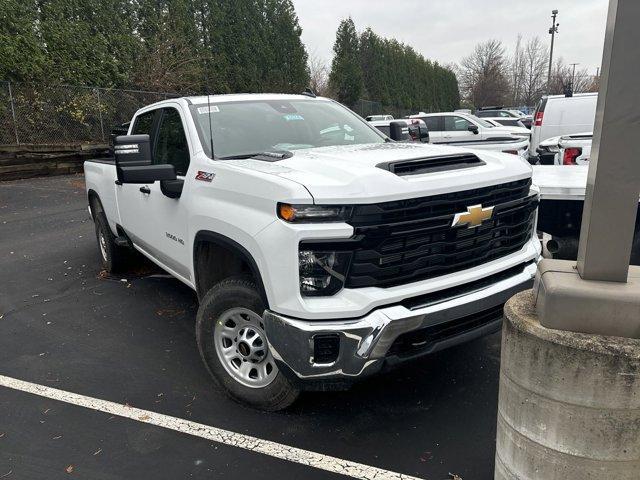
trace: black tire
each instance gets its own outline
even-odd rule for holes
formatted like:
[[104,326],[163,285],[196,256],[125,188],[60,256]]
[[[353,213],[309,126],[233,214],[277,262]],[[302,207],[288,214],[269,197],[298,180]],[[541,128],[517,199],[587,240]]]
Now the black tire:
[[265,308],[264,303],[252,279],[244,276],[225,279],[211,288],[201,300],[196,319],[196,339],[201,356],[209,372],[216,383],[234,400],[242,404],[267,411],[276,411],[284,409],[291,405],[297,398],[299,390],[278,370],[274,378],[268,385],[258,388],[247,387],[230,375],[221,362],[216,349],[216,344],[214,340],[214,329],[217,321],[224,313],[232,309],[243,308],[250,310],[261,316]]
[[95,223],[96,235],[100,256],[104,270],[111,274],[123,272],[125,271],[130,259],[130,255],[129,248],[116,245],[115,240],[115,236],[111,230],[105,215],[101,210],[95,213]]

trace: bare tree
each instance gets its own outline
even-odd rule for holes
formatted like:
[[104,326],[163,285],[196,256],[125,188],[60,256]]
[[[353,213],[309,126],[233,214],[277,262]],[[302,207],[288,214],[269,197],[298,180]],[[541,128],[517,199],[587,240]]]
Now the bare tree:
[[513,105],[521,105],[523,93],[525,87],[526,69],[526,62],[525,49],[522,45],[522,35],[518,34],[515,48],[509,64],[509,73],[510,91],[508,97],[509,103]]
[[501,105],[507,99],[509,92],[509,83],[506,76],[507,66],[504,47],[499,40],[489,40],[476,45],[473,53],[462,60],[458,71],[461,91],[468,101],[476,106]]
[[[556,61],[552,68],[552,73],[549,85],[549,93],[554,94],[561,94],[566,93],[569,89],[576,93],[594,91],[594,77],[588,73],[586,68],[575,71],[575,75],[571,65],[565,64],[563,58],[559,57]],[[599,81],[597,85],[599,88]]]
[[547,78],[546,78],[548,62],[548,48],[544,45],[539,37],[536,36],[528,40],[524,50],[524,77],[522,94],[519,105],[534,106],[544,93],[546,85]]
[[308,66],[310,77],[310,86],[317,95],[326,96],[329,94],[329,84],[328,80],[329,76],[329,68],[326,62],[321,58],[315,54],[311,54],[308,59]]

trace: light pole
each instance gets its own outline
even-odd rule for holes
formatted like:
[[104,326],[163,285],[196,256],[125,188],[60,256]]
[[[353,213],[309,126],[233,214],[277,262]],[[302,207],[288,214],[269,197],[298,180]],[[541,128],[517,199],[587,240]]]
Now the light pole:
[[551,34],[551,42],[549,62],[548,71],[548,77],[547,90],[549,91],[551,83],[551,76],[552,68],[553,54],[555,34],[558,33],[558,29],[559,23],[556,23],[556,19],[559,11],[555,8],[552,12],[552,25],[549,29],[549,34]]
[[575,71],[576,65],[579,65],[579,63],[571,63],[573,64],[569,64],[573,67],[572,71],[571,90],[571,91],[575,93]]

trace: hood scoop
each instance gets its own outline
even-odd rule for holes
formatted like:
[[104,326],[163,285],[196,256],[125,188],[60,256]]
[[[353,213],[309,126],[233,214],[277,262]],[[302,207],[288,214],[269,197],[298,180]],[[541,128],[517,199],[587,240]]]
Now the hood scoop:
[[381,163],[375,166],[382,169],[387,170],[399,176],[405,176],[439,172],[479,166],[485,165],[485,162],[479,159],[476,155],[467,153],[456,154],[398,161]]

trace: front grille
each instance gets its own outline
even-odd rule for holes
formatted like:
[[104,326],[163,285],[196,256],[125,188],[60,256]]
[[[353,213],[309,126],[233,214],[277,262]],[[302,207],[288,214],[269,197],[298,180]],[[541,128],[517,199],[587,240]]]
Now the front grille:
[[[352,262],[344,285],[349,288],[373,286],[387,287],[409,283],[459,271],[488,262],[520,250],[531,236],[534,223],[537,197],[529,195],[530,179],[495,186],[423,198],[371,205],[356,206],[350,223],[355,226],[355,247]],[[467,207],[479,204],[494,206],[493,218],[474,228],[451,227],[455,213],[466,211]]]
[[426,353],[433,348],[436,343],[467,333],[484,326],[503,317],[503,305],[499,305],[480,312],[479,312],[448,322],[405,333],[399,336],[393,343],[387,352],[386,356],[393,356],[408,357],[422,353]]

